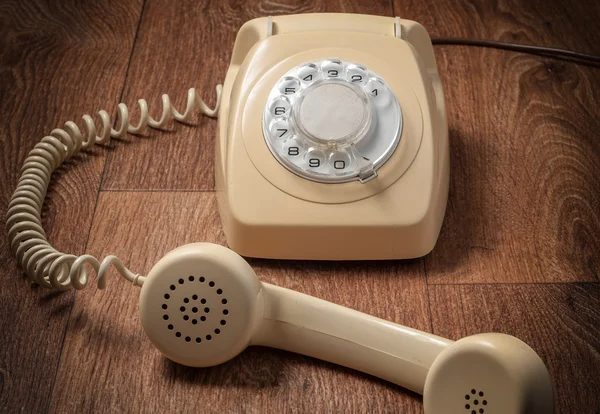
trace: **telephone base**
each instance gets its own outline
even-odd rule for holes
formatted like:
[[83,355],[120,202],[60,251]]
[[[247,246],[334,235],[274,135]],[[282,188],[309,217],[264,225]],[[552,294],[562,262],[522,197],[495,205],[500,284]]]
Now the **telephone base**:
[[[424,256],[432,250],[440,232],[448,196],[449,168],[448,132],[443,94],[430,39],[425,29],[416,22],[402,20],[398,31],[398,19],[374,16],[335,14],[315,14],[255,19],[245,24],[238,33],[230,66],[225,80],[219,118],[215,174],[221,220],[228,246],[242,256],[277,259],[335,260],[367,260],[406,259]],[[373,179],[338,182],[315,180],[277,158],[267,144],[280,138],[267,130],[263,121],[279,84],[283,93],[297,93],[298,78],[288,77],[297,67],[313,72],[318,66],[325,77],[354,70],[378,74],[376,80],[389,89],[401,109],[399,140],[391,156],[380,164]],[[289,128],[278,125],[276,132],[286,134]],[[328,71],[329,65],[339,65],[343,61],[343,67]],[[390,118],[382,117],[374,125],[382,125]],[[281,114],[290,108],[281,105]],[[287,99],[279,96],[278,103]]]

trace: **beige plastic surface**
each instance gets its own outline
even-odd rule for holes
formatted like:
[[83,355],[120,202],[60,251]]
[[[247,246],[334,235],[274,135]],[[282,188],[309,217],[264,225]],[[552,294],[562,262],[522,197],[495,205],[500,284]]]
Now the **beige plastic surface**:
[[434,362],[426,380],[424,394],[424,407],[426,413],[441,413],[492,414],[496,413],[537,414],[553,413],[554,407],[553,391],[550,376],[542,360],[528,345],[516,338],[508,335],[491,333],[471,336],[462,339],[449,346]]
[[[411,258],[425,255],[433,248],[439,234],[447,199],[449,167],[447,129],[442,91],[429,38],[425,30],[418,23],[402,20],[403,34],[411,43],[394,37],[394,19],[374,16],[335,14],[273,16],[273,35],[267,38],[267,18],[255,19],[245,24],[238,33],[230,67],[226,78],[220,111],[216,171],[216,185],[222,223],[229,246],[240,254],[254,257],[334,260]],[[378,177],[364,184],[357,181],[340,184],[317,183],[296,176],[277,162],[266,146],[261,127],[262,113],[268,93],[280,76],[296,65],[308,61],[333,57],[360,63],[381,75],[388,83],[400,103],[403,113],[403,129],[400,144],[392,156],[378,171]]]
[[[549,375],[543,363],[533,350],[516,338],[500,334],[483,334],[465,338],[455,342],[386,321],[297,292],[260,282],[251,268],[239,255],[224,247],[207,243],[197,243],[183,246],[169,253],[154,266],[142,287],[140,309],[142,325],[153,344],[167,357],[182,364],[201,367],[216,365],[235,357],[249,345],[270,346],[304,354],[365,372],[423,394],[426,413],[472,413],[465,408],[468,403],[489,413],[552,413],[553,397]],[[186,315],[206,315],[206,320],[194,324],[191,319],[183,320]],[[207,301],[196,313],[189,309],[203,299]]]

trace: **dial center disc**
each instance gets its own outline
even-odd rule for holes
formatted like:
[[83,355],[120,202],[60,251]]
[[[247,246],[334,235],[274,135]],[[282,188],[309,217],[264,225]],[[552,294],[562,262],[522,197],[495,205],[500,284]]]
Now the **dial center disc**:
[[363,96],[359,95],[362,91],[345,82],[330,82],[316,83],[306,89],[297,108],[296,121],[300,129],[307,135],[315,140],[327,142],[336,141],[352,141],[359,138],[360,132],[365,129],[365,124],[369,122],[368,103]]

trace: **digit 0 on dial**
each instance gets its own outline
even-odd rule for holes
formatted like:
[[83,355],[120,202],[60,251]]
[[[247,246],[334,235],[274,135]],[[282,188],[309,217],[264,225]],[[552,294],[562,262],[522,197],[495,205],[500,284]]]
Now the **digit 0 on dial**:
[[333,57],[320,61],[307,62],[292,69],[282,76],[270,92],[263,114],[263,135],[272,154],[285,168],[306,179],[327,183],[338,183],[356,180],[366,182],[377,175],[377,171],[390,157],[399,143],[402,127],[402,113],[399,103],[383,78],[359,63],[344,61]]

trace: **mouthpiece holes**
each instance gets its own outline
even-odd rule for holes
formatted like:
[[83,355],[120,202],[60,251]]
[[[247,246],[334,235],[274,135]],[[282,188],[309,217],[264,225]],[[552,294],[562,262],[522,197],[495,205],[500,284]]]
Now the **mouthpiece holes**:
[[482,397],[484,396],[484,392],[479,390],[479,392],[475,389],[471,389],[470,394],[465,394],[465,400],[470,401],[473,395],[474,400],[470,403],[465,404],[465,409],[470,411],[471,414],[484,414],[485,412],[484,408],[480,407],[477,411],[477,407],[480,403],[484,406],[487,406],[488,403],[487,400],[483,400],[477,399],[477,396]]
[[[202,340],[211,341],[214,335],[220,335],[227,322],[226,318],[230,311],[222,305],[228,304],[228,300],[223,297],[224,293],[223,289],[218,287],[216,281],[208,280],[203,276],[186,275],[181,278],[174,276],[172,280],[177,282],[168,286],[171,292],[163,295],[165,301],[158,304],[163,312],[163,319],[170,322],[165,328],[175,333],[175,337],[183,339],[187,343],[202,343]],[[179,308],[183,318],[177,322],[170,321],[170,316],[165,312],[170,308],[174,309]],[[197,281],[201,283],[208,282],[208,286],[215,289],[214,291],[203,288],[199,285],[186,285],[188,283]],[[222,318],[210,319],[211,308],[217,312],[222,312]],[[193,306],[198,302],[205,306]],[[181,288],[176,294],[177,287]],[[200,316],[196,314],[204,313]],[[170,303],[167,301],[175,301]]]

